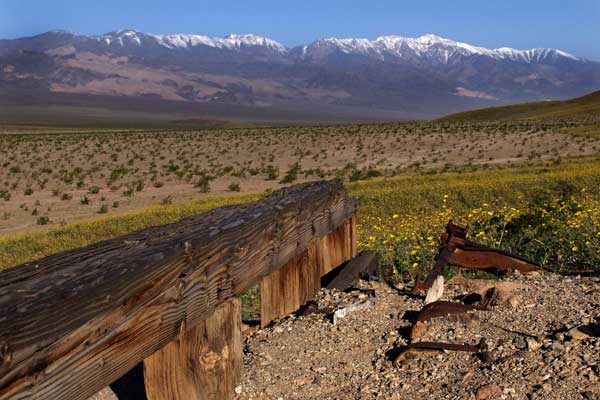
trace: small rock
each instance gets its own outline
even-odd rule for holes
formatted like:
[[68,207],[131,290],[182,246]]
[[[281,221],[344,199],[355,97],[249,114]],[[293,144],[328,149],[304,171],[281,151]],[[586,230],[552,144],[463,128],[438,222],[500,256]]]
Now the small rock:
[[585,391],[581,393],[584,399],[585,398],[587,400],[598,400],[600,399],[600,395],[594,394],[593,392],[589,391]]
[[501,394],[502,392],[501,388],[498,385],[492,384],[481,387],[477,392],[476,395],[476,400],[483,400],[487,399],[496,394]]
[[574,340],[582,340],[593,337],[589,335],[580,329],[580,327],[574,327],[568,331],[568,335]]
[[242,387],[243,386],[239,385],[234,388],[234,392],[239,395],[240,394],[242,393]]
[[527,346],[530,351],[536,351],[541,348],[541,343],[534,339],[527,337],[526,340]]
[[545,383],[543,384],[542,385],[542,390],[547,393],[552,391],[552,387],[549,383]]
[[524,340],[522,336],[518,336],[513,340],[513,344],[517,349],[522,350],[526,349],[528,346],[528,344],[525,339]]
[[522,303],[522,300],[520,296],[516,295],[511,295],[513,296],[509,297],[508,302],[509,303],[511,307],[515,308],[516,307]]

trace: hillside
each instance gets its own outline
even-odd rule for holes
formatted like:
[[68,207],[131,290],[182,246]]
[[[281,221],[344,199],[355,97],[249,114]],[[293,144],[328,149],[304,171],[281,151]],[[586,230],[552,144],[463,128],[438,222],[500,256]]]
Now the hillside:
[[[256,119],[274,123],[295,121],[332,122],[336,120],[369,121],[436,118],[460,111],[542,99],[558,100],[582,95],[600,87],[600,63],[584,59],[558,49],[549,48],[522,50],[507,48],[490,49],[429,34],[414,38],[391,35],[371,39],[353,38],[322,38],[291,49],[272,39],[249,34],[218,37],[192,34],[158,35],[127,29],[96,36],[80,35],[62,31],[52,31],[31,37],[0,41],[0,98],[4,91],[34,91],[45,108],[64,102],[67,95],[98,97],[95,110],[70,110],[62,106],[57,116],[48,116],[46,111],[15,99],[15,107],[8,112],[12,119],[58,119],[70,123],[71,116],[106,125],[113,124],[112,116],[96,112],[98,108],[111,107],[112,101],[153,101],[152,110],[163,114],[177,103],[187,109],[190,104],[217,108],[220,117],[199,109],[196,116],[172,119],[196,118],[251,122]],[[150,125],[168,125],[169,116],[149,115]],[[131,110],[127,104],[119,113]],[[136,113],[135,119],[145,117]]]
[[569,100],[563,101],[554,101],[534,102],[497,107],[487,108],[452,114],[441,119],[444,121],[475,121],[498,120],[533,119],[537,120],[542,119],[554,118],[593,117],[600,117],[600,90],[586,95]]

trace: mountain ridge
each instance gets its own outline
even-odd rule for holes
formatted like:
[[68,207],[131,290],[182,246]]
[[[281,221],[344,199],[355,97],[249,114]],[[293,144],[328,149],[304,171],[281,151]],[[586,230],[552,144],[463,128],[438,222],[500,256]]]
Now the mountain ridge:
[[[113,42],[119,42],[123,47],[125,38],[141,46],[141,38],[153,38],[161,45],[168,48],[187,48],[202,45],[232,49],[238,49],[242,47],[260,46],[274,49],[282,53],[292,52],[298,49],[303,49],[303,54],[308,47],[322,43],[331,43],[345,52],[359,54],[367,54],[369,49],[375,52],[389,51],[401,55],[399,50],[403,45],[416,52],[425,53],[435,46],[443,46],[453,48],[465,55],[483,55],[501,59],[509,59],[529,62],[540,61],[548,57],[563,57],[578,61],[590,61],[556,48],[545,48],[517,49],[509,47],[501,47],[492,49],[446,38],[429,33],[416,37],[401,36],[392,34],[379,36],[373,40],[366,38],[347,38],[327,37],[319,38],[307,44],[296,46],[287,46],[271,38],[250,33],[242,34],[232,33],[223,37],[200,34],[177,33],[173,34],[156,34],[148,33],[129,28],[125,28],[98,35],[79,35],[75,33],[58,29],[27,38],[33,38],[46,34],[67,34],[75,37],[93,39],[106,42],[109,46]],[[25,38],[2,40],[17,40]]]
[[251,34],[231,34],[224,37],[183,34],[150,34],[131,29],[122,29],[100,35],[88,36],[57,30],[30,37],[0,41],[0,90],[25,88],[51,92],[111,95],[134,97],[154,97],[170,100],[232,104],[256,107],[282,107],[287,109],[308,106],[334,112],[339,107],[356,109],[358,119],[369,119],[376,109],[397,112],[397,119],[430,118],[464,110],[527,101],[564,99],[577,96],[600,88],[600,64],[557,49],[518,50],[505,47],[489,49],[428,34],[413,38],[391,35],[371,39],[354,39],[322,38],[302,46],[288,47],[270,38]]

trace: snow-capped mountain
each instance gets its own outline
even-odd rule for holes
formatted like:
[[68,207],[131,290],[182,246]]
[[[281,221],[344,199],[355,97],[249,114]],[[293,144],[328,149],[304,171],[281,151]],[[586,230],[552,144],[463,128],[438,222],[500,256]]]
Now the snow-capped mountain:
[[220,49],[237,50],[243,48],[260,47],[267,48],[282,53],[288,52],[285,46],[271,39],[251,34],[242,34],[244,35],[231,34],[223,38],[213,37],[204,35],[182,34],[175,34],[159,35],[143,33],[130,29],[114,31],[104,35],[91,37],[94,39],[109,46],[116,45],[123,47],[131,45],[138,46],[142,46],[146,44],[154,44],[163,46],[169,49],[187,49],[199,46],[206,46]]
[[25,88],[52,92],[110,95],[268,107],[315,108],[322,112],[344,109],[362,119],[376,110],[397,113],[398,117],[421,118],[472,108],[513,102],[574,97],[600,88],[600,63],[586,60],[557,49],[518,50],[505,47],[490,49],[444,38],[430,34],[414,38],[390,35],[371,39],[322,38],[305,45],[289,48],[270,38],[249,34],[233,34],[223,37],[189,34],[153,34],[124,29],[97,36],[84,36],[62,31],[52,31],[32,37],[0,41],[0,90]]
[[337,51],[350,55],[355,55],[375,58],[382,61],[392,61],[390,62],[417,60],[447,64],[458,58],[477,56],[487,57],[497,60],[508,60],[527,63],[540,63],[546,60],[562,58],[578,61],[583,61],[572,54],[559,50],[542,48],[526,50],[519,50],[505,47],[496,49],[489,49],[447,39],[432,34],[428,34],[415,38],[410,38],[392,35],[379,37],[374,40],[352,38],[348,39],[328,38],[320,39],[309,45],[303,46],[299,53],[301,58],[305,59],[316,60],[322,59]]

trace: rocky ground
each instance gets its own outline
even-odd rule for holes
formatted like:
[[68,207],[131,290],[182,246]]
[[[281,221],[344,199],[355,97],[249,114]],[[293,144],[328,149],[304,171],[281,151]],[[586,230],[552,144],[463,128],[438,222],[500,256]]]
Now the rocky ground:
[[[423,336],[414,341],[437,341],[476,344],[484,337],[489,350],[485,353],[453,352],[422,352],[393,364],[395,357],[410,341],[411,316],[423,307],[423,298],[411,296],[403,286],[393,288],[377,282],[359,282],[360,290],[345,292],[321,290],[317,300],[318,312],[303,316],[286,318],[265,329],[247,333],[245,340],[245,375],[242,384],[236,388],[236,399],[245,399],[600,399],[600,335],[596,324],[600,323],[600,278],[566,277],[545,273],[525,276],[515,275],[499,283],[492,281],[498,288],[490,310],[469,312],[468,316],[433,319],[428,324]],[[455,279],[447,283],[442,299],[455,301],[457,296],[486,288],[483,282]],[[348,307],[350,311],[333,323],[330,312]]]

